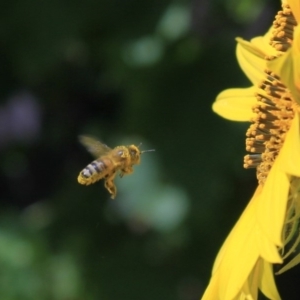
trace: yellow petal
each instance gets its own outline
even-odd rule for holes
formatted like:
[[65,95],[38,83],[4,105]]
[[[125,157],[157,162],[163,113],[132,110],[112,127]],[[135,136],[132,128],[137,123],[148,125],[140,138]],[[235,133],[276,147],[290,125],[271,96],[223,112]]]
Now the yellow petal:
[[259,258],[256,263],[254,267],[244,285],[242,289],[242,293],[241,294],[240,299],[257,299],[258,293],[258,286],[261,275],[262,267],[261,269],[260,263],[259,263],[261,259]]
[[201,300],[212,300],[210,299],[220,300],[219,295],[219,279],[217,276],[213,276],[210,280],[209,284],[201,298]]
[[282,148],[280,152],[282,158],[280,162],[280,169],[288,174],[300,177],[300,143],[299,120],[299,115],[300,114],[296,113],[291,125],[291,127],[286,136],[286,138]]
[[293,39],[293,41],[292,46],[294,50],[293,54],[295,55],[295,54],[299,55],[300,49],[300,27],[299,25],[294,28]]
[[244,285],[240,296],[235,299],[240,300],[249,300],[253,299],[257,300],[258,294],[258,287],[262,292],[268,299],[277,300],[281,299],[277,290],[277,288],[274,280],[274,276],[272,270],[272,265],[261,258],[259,258],[254,267],[248,279]]
[[237,57],[239,64],[241,68],[253,84],[254,85],[258,85],[265,77],[264,71],[266,67],[265,54],[259,49],[252,45],[251,43],[240,38],[237,38],[238,44],[236,50]]
[[259,256],[259,251],[257,246],[256,233],[256,227],[257,223],[255,214],[257,201],[256,192],[240,218],[227,238],[218,255],[214,265],[212,277],[208,287],[203,296],[202,300],[220,299],[225,300],[233,300],[241,291],[243,286],[251,272]]
[[281,299],[277,290],[274,278],[272,266],[271,264],[263,260],[259,261],[262,265],[263,270],[261,271],[262,277],[259,286],[264,295],[269,299],[275,300],[279,300]]
[[[270,262],[283,263],[272,240],[267,237],[261,229],[260,223],[258,223],[257,216],[258,208],[261,202],[264,189],[260,185],[240,218],[227,238],[220,251],[217,257],[214,265],[212,277],[208,287],[203,296],[202,300],[208,300],[212,299],[217,300],[248,299],[251,295],[255,300],[258,286],[259,285],[263,288],[266,295],[274,295],[274,300],[281,299],[278,295],[274,281],[268,272],[264,275],[265,270],[257,262],[262,259],[261,254]],[[270,287],[265,286],[270,279]],[[268,213],[269,209],[264,213]]]
[[240,295],[240,296],[237,297],[233,300],[257,300],[257,299],[252,297],[251,295],[247,294],[246,295],[243,291]]
[[274,263],[282,263],[282,259],[278,252],[276,245],[269,239],[261,229],[258,225],[256,229],[257,230],[256,235],[256,242],[258,246],[259,252],[261,257],[269,262]]
[[223,261],[220,270],[219,268],[220,276],[219,291],[220,299],[224,299],[222,297],[227,300],[234,298],[240,291],[244,283],[249,275],[259,256],[255,236],[252,232],[254,224],[254,218],[247,224],[241,224],[241,230],[246,229],[242,232],[237,232],[236,236],[232,239],[230,247],[227,250],[226,256]]
[[274,29],[272,26],[264,36],[259,36],[252,39],[251,40],[251,44],[259,50],[259,52],[263,54],[262,58],[264,58],[267,56],[275,56],[278,54],[277,50],[275,50],[273,46],[270,45],[271,36],[272,38]]
[[[225,253],[225,249],[227,249],[227,245],[229,242],[234,231],[235,227],[237,227],[244,214],[246,214],[248,208],[253,206],[254,199],[255,199],[258,197],[262,190],[262,186],[258,186],[254,193],[254,194],[248,204],[243,213],[240,217],[238,221],[228,236],[220,249],[214,264],[212,274],[214,274],[219,267],[220,264],[223,259]],[[252,211],[252,208],[251,209]]]
[[281,170],[280,166],[280,162],[282,153],[280,152],[271,169],[261,192],[257,206],[257,210],[256,215],[262,231],[268,236],[269,240],[278,246],[282,246],[282,231],[284,220],[288,196],[289,186],[289,180],[287,174]]
[[235,121],[250,121],[254,114],[252,111],[252,106],[256,103],[256,99],[254,96],[256,90],[253,86],[249,88],[239,89],[229,89],[222,92],[218,95],[216,100],[214,103],[212,108],[214,112],[227,119]]
[[296,86],[298,93],[300,90],[300,71],[299,67],[300,63],[300,26],[297,26],[294,31],[294,40],[292,46],[293,65],[293,73],[295,88]]
[[291,9],[296,20],[299,25],[300,21],[300,4],[299,0],[287,0],[287,2],[291,8]]

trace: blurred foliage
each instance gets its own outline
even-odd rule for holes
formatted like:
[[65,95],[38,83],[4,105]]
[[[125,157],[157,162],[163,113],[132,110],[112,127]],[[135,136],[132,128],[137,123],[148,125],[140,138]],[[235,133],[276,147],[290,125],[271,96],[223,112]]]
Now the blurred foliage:
[[[249,38],[265,32],[279,6],[278,1],[194,0],[188,1],[162,0],[142,1],[136,0],[13,1],[2,3],[0,23],[0,152],[1,207],[0,220],[0,298],[9,300],[22,299],[86,300],[93,299],[193,300],[199,298],[208,281],[213,261],[219,247],[246,204],[256,185],[255,173],[243,170],[244,135],[247,125],[228,122],[211,113],[211,105],[219,91],[229,87],[250,85],[238,67],[235,56],[235,36]],[[101,182],[88,187],[80,186],[76,179],[78,174],[92,159],[85,149],[78,144],[78,134],[93,134],[109,145],[143,142],[143,149],[155,148],[156,152],[143,155],[141,165],[136,167],[134,174],[117,180],[118,194],[116,200],[111,201]]]

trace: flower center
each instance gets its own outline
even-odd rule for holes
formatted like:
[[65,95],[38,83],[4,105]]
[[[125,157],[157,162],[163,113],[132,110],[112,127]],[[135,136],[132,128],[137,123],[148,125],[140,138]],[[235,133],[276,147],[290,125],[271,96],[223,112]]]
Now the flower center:
[[[281,82],[279,77],[269,70],[265,70],[266,77],[259,86],[258,92],[256,93],[257,103],[252,109],[257,115],[250,121],[253,121],[246,133],[246,151],[251,152],[244,157],[244,168],[257,168],[257,177],[259,184],[264,184],[268,174],[284,142],[286,134],[289,129],[295,114],[296,104],[286,86]],[[289,7],[286,3],[282,5],[283,10],[278,12],[273,23],[273,30],[270,43],[278,52],[277,58],[290,47],[293,40],[293,29],[297,24]],[[265,59],[270,60],[276,58],[270,56]]]

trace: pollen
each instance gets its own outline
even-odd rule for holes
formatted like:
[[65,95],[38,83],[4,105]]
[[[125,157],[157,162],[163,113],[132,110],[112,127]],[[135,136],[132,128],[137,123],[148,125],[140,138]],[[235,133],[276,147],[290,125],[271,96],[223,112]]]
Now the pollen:
[[[297,23],[288,4],[282,4],[282,10],[278,12],[273,23],[273,28],[272,35],[270,39],[270,45],[280,52],[284,52],[288,50],[291,46],[293,39],[293,34],[294,28],[297,24]],[[274,58],[273,56],[265,58],[270,60]],[[280,53],[277,54],[280,56]]]
[[266,79],[260,84],[258,93],[256,94],[257,104],[252,108],[256,116],[250,121],[253,121],[246,133],[246,151],[251,152],[244,157],[244,168],[257,168],[257,177],[259,184],[264,184],[268,174],[284,142],[286,134],[290,127],[295,114],[297,104],[293,101],[290,93],[280,80],[278,76],[267,70],[265,71]]

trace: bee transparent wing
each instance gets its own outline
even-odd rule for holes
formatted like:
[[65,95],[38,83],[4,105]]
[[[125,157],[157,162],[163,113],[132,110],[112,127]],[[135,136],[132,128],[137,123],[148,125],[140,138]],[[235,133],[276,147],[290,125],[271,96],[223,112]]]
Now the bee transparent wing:
[[100,156],[105,154],[112,150],[106,145],[102,143],[96,139],[90,136],[79,136],[79,140],[81,144],[85,146],[88,151],[96,158],[99,158]]

